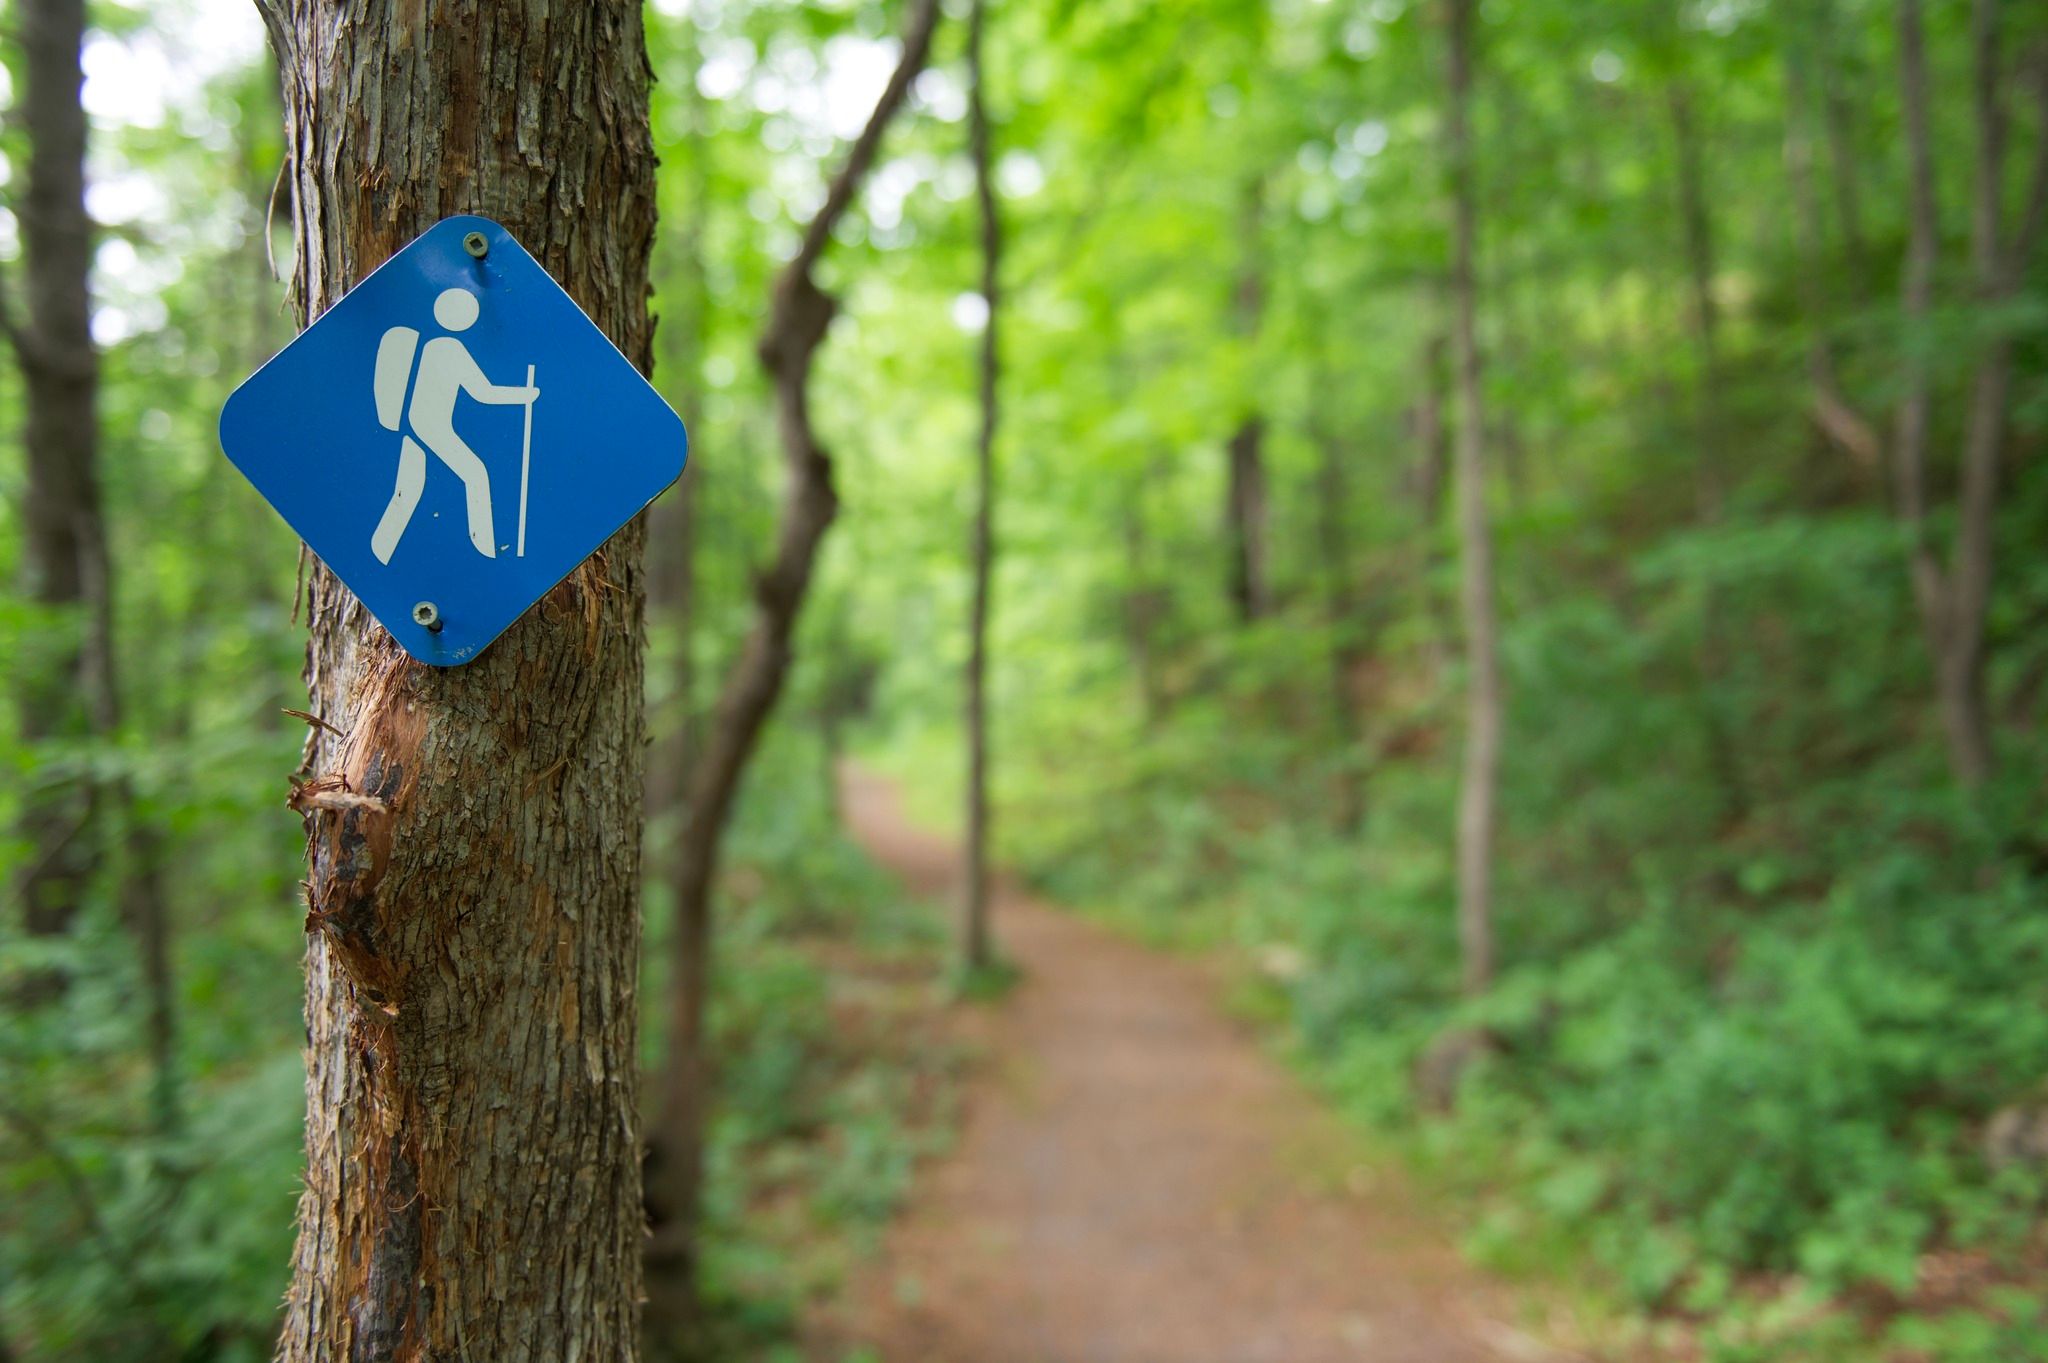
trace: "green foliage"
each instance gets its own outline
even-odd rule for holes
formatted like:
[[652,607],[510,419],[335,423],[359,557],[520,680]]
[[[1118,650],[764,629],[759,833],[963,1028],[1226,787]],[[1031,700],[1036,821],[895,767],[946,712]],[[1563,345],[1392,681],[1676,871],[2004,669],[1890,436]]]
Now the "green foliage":
[[[1418,1],[1026,0],[993,9],[990,70],[1008,254],[992,694],[1002,849],[1046,890],[1153,942],[1240,952],[1239,1010],[1282,1031],[1307,1076],[1465,1197],[1473,1253],[1516,1271],[1582,1263],[1649,1324],[1650,1353],[1728,1360],[2014,1359],[2048,1354],[2038,1297],[2043,1171],[1986,1163],[1985,1124],[2048,1078],[2042,702],[2048,687],[2047,293],[2037,257],[2009,304],[1980,304],[1963,206],[1978,144],[1968,5],[1928,4],[1941,258],[1933,316],[1907,327],[1895,302],[1906,226],[1894,6],[1862,0],[1660,5],[1553,0],[1478,7],[1479,313],[1510,707],[1497,870],[1501,976],[1481,999],[1459,999],[1451,853],[1460,723],[1459,556],[1430,487],[1429,417],[1446,415],[1441,8]],[[0,881],[23,869],[22,800],[61,782],[128,783],[72,934],[27,941],[1,899],[0,982],[68,977],[56,1001],[0,1000],[0,1345],[20,1358],[261,1358],[284,1281],[298,1154],[299,837],[279,798],[297,761],[293,542],[212,448],[220,401],[288,331],[265,259],[292,246],[267,210],[283,142],[253,14],[239,49],[174,3],[95,6],[101,41],[164,54],[171,87],[155,115],[95,122],[103,435],[122,727],[24,743],[16,699],[71,652],[85,622],[35,605],[23,582],[22,461],[0,457]],[[813,399],[843,501],[779,717],[746,792],[719,898],[707,1283],[726,1354],[790,1359],[797,1316],[861,1254],[944,1129],[952,1056],[919,1022],[943,999],[999,993],[1006,977],[948,978],[942,929],[847,847],[828,803],[830,749],[872,702],[874,740],[936,822],[956,811],[974,309],[957,26],[950,25],[824,270],[845,305],[820,358]],[[900,5],[704,1],[648,11],[664,226],[656,250],[658,380],[694,426],[696,613],[651,625],[651,725],[708,724],[715,681],[738,650],[780,489],[773,417],[753,347],[769,287],[885,60]],[[1974,800],[1949,783],[1887,478],[1814,430],[1818,344],[1849,407],[1888,440],[1905,356],[1925,357],[1934,383],[1932,538],[1945,555],[1973,371],[1996,340],[2015,353],[1988,640],[2001,775]],[[163,841],[176,985],[175,1125],[155,1105],[134,943],[114,903],[129,826]],[[1236,621],[1218,532],[1228,432],[1255,412],[1265,420],[1274,615]],[[1718,332],[1706,353],[1678,208],[1680,105],[1699,138]],[[1443,1119],[1420,1112],[1414,1073],[1436,1038],[1476,1027],[1496,1041]],[[650,892],[648,1000],[662,997],[667,904]],[[2013,99],[2011,205],[2041,114]],[[18,204],[21,127],[0,121],[1,197]],[[1808,233],[1787,171],[1804,145],[1821,211]],[[2039,46],[2041,16],[2004,5],[2009,56]],[[19,427],[21,378],[0,365],[0,426]],[[1245,327],[1240,285],[1256,276],[1261,318]]]
[[[1615,1293],[1645,1308],[1679,1310],[1759,1341],[1730,1359],[1820,1348],[1811,1335],[1765,1326],[1751,1302],[1765,1281],[1914,1300],[1932,1251],[1953,1244],[2017,1263],[2048,1193],[2038,1169],[1992,1174],[1981,1153],[1985,1120],[2048,1073],[2048,931],[2035,867],[1947,792],[1929,753],[1887,740],[1920,704],[1890,533],[1861,512],[1684,533],[1638,561],[1623,600],[1587,591],[1517,606],[1506,645],[1514,710],[1500,924],[1510,965],[1483,999],[1459,1002],[1449,904],[1450,750],[1373,765],[1361,834],[1334,827],[1318,736],[1277,757],[1249,758],[1242,735],[1313,704],[1314,694],[1278,686],[1255,655],[1137,747],[1011,769],[1009,845],[1048,890],[1171,941],[1232,943],[1263,976],[1310,1075],[1361,1118],[1413,1130],[1412,1071],[1431,1039],[1456,1025],[1484,1028],[1498,1052],[1465,1081],[1456,1115],[1413,1138],[1417,1157],[1473,1199],[1473,1251],[1500,1267],[1541,1270],[1559,1241],[1601,1265]],[[1747,803],[1738,819],[1720,811],[1693,687],[1700,575],[1711,570],[1755,655],[1720,675],[1716,697],[1743,736]],[[1898,1347],[1951,1338],[1963,1359],[2019,1340],[1993,1314],[1900,1326]],[[1029,722],[1056,732],[1096,722],[1066,705],[1034,709]],[[1381,732],[1440,722],[1426,694],[1412,713],[1373,716]],[[2019,774],[1992,798],[2001,808],[2039,808]],[[1244,640],[1245,650],[1293,646],[1276,635]]]

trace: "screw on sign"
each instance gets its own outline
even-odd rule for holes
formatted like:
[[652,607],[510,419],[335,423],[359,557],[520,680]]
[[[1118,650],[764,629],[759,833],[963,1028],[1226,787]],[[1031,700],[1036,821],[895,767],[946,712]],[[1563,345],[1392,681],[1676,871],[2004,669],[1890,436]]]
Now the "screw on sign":
[[[688,445],[682,421],[529,253],[498,223],[467,216],[444,220],[393,256],[235,391],[223,410],[220,431],[225,454],[408,652],[443,667],[468,662],[682,473]],[[549,375],[547,402],[536,381]],[[493,411],[517,408],[516,422]],[[523,384],[497,381],[524,372]]]

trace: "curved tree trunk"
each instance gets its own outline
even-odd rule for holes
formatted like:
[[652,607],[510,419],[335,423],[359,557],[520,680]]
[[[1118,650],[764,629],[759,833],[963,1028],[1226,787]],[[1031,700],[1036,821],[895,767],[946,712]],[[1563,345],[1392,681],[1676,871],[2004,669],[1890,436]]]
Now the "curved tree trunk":
[[[1965,791],[1980,787],[1993,773],[1996,757],[1986,679],[1986,624],[1994,578],[1995,525],[2010,403],[2013,335],[2003,324],[1983,346],[1973,375],[1958,499],[1958,528],[1946,571],[1939,560],[1931,527],[1927,471],[1932,429],[1932,380],[1926,345],[1909,341],[1904,350],[1893,453],[1896,513],[1908,533],[1908,569],[1930,654],[1952,776]],[[2048,219],[2048,131],[2038,135],[2017,222],[2005,222],[2005,157],[2009,118],[2005,103],[2000,0],[1975,0],[1972,6],[1973,104],[1977,140],[1971,208],[1971,255],[1978,305],[1994,315],[2014,298]],[[1930,117],[1930,87],[1920,0],[1901,0],[1898,11],[1901,100],[1908,158],[1908,239],[1901,291],[1902,316],[1909,330],[1924,330],[1932,312],[1939,255],[1939,224]],[[2048,119],[2048,82],[2038,82],[2035,93],[2044,119]]]
[[[307,677],[315,726],[292,805],[304,815],[308,842],[307,1171],[280,1360],[627,1360],[636,1357],[641,1229],[636,1067],[637,896],[643,736],[641,531],[637,522],[613,538],[469,666],[444,670],[412,662],[324,568],[311,575]],[[285,87],[287,166],[298,251],[291,291],[303,321],[314,317],[415,234],[446,215],[475,211],[503,221],[642,370],[648,365],[647,260],[655,216],[640,6],[623,0],[502,6],[460,0],[373,7],[336,0],[263,0]]]
[[696,1327],[696,1232],[701,1196],[704,1127],[708,1089],[703,1043],[710,943],[710,903],[722,837],[748,761],[783,688],[793,657],[793,638],[819,546],[838,510],[830,454],[813,432],[807,398],[811,363],[836,311],[836,300],[816,283],[814,270],[875,161],[883,135],[904,104],[912,81],[925,65],[938,15],[938,0],[914,0],[898,65],[826,192],[826,198],[772,289],[770,315],[757,349],[771,382],[787,477],[774,557],[756,578],[756,615],[691,764],[687,817],[674,851],[676,911],[665,1052],[648,1151],[647,1209],[651,1232],[647,1255],[649,1353],[664,1355],[689,1350]]

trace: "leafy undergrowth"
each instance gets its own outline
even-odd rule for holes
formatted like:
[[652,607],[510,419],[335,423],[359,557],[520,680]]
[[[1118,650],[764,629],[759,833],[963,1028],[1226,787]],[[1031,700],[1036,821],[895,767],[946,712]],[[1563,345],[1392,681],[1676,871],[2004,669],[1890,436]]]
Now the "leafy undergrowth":
[[790,1363],[801,1358],[800,1329],[809,1310],[832,1295],[852,1267],[873,1251],[918,1162],[948,1143],[962,1055],[939,1026],[952,992],[944,928],[936,910],[911,898],[844,839],[821,791],[782,767],[788,753],[769,752],[761,788],[774,794],[743,811],[721,899],[711,1031],[718,1095],[708,1154],[704,1286],[712,1319],[707,1356],[726,1362]]
[[[1615,1356],[1739,1363],[1975,1363],[2048,1357],[2043,1165],[1990,1159],[1986,1131],[1996,1116],[2039,1106],[2048,1069],[2048,914],[2042,913],[2040,743],[2008,730],[2002,779],[1969,805],[1950,788],[1923,723],[1926,684],[1886,532],[1861,512],[1760,529],[1737,526],[1678,536],[1623,584],[1521,601],[1505,641],[1511,709],[1496,912],[1502,970],[1484,998],[1459,1001],[1453,860],[1457,678],[1429,629],[1391,626],[1354,680],[1364,732],[1347,741],[1318,726],[1329,710],[1297,663],[1308,622],[1298,619],[1198,647],[1168,714],[1140,731],[1111,691],[1059,698],[1020,715],[999,806],[1006,856],[1046,891],[1148,941],[1233,950],[1260,978],[1242,994],[1334,1104],[1391,1138],[1466,1213],[1468,1251],[1488,1267],[1588,1282],[1614,1320]],[[1427,1113],[1417,1085],[1434,1040],[1479,1028],[1497,1044],[1460,1078],[1449,1115]],[[1695,672],[1708,574],[1728,628],[1746,644],[1702,693]],[[1732,764],[1712,741],[1716,728],[1738,736]]]

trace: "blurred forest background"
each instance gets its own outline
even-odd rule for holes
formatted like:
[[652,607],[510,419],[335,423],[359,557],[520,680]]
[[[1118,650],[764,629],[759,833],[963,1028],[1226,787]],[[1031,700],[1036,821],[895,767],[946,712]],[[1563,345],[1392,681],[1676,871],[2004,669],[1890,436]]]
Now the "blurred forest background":
[[[1462,157],[1445,5],[1409,0],[1003,0],[988,11],[986,89],[1004,244],[988,701],[996,857],[1051,895],[1164,945],[1220,950],[1243,964],[1236,996],[1324,1093],[1448,1192],[1470,1254],[1499,1271],[1563,1277],[1666,1357],[2048,1359],[2048,743],[2048,270],[2048,9],[1993,0],[1525,0],[1476,8]],[[272,1347],[301,1157],[301,832],[282,804],[303,736],[294,539],[218,454],[213,423],[231,386],[287,341],[277,85],[254,10],[226,0],[100,1],[84,48],[104,574],[61,593],[33,571],[21,364],[0,365],[0,973],[0,1359],[260,1359]],[[796,1319],[864,1251],[943,1132],[957,1056],[905,1019],[961,989],[949,907],[909,902],[840,833],[832,767],[848,751],[901,778],[931,820],[960,819],[983,291],[961,14],[952,14],[821,274],[846,305],[820,355],[814,402],[844,501],[802,618],[791,684],[746,777],[715,902],[710,1036],[715,1071],[700,1279],[724,1358],[791,1358]],[[868,1],[662,0],[647,11],[662,171],[656,384],[691,423],[691,471],[656,514],[657,554],[688,565],[651,617],[647,1062],[659,1067],[672,909],[664,852],[682,818],[659,754],[692,750],[747,626],[784,476],[755,341],[772,279],[895,61],[900,7]],[[0,128],[0,277],[21,325],[24,121]],[[84,807],[62,903],[22,892],[52,869],[35,810]],[[0,4],[0,101],[18,113],[26,63],[17,1]],[[846,978],[885,980],[848,1027]]]

